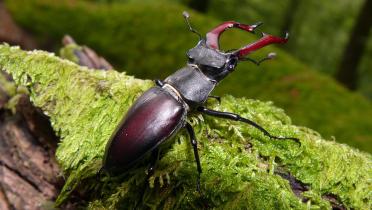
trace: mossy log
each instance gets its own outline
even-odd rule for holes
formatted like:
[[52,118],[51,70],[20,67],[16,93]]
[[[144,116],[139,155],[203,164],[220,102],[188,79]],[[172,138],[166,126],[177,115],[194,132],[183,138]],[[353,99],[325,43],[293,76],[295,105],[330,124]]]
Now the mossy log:
[[154,175],[147,181],[146,174],[148,163],[145,159],[119,177],[96,176],[101,166],[106,143],[132,102],[144,91],[153,85],[152,81],[138,79],[115,71],[97,71],[83,67],[45,52],[39,51],[28,52],[6,45],[0,45],[0,68],[11,74],[17,84],[28,88],[33,105],[41,108],[45,114],[49,116],[52,125],[61,140],[56,153],[57,160],[66,178],[65,185],[56,202],[57,205],[67,200],[72,191],[78,191],[85,196],[86,206],[92,209],[131,209],[136,208],[171,209],[210,208],[227,209],[324,209],[333,207],[340,209],[371,209],[371,182],[372,166],[371,155],[332,141],[324,141],[317,132],[307,128],[291,125],[291,121],[282,109],[277,108],[270,102],[224,96],[221,103],[212,101],[206,105],[214,109],[238,113],[260,124],[276,136],[293,136],[300,139],[301,144],[289,140],[281,141],[269,139],[259,131],[245,124],[193,114],[189,117],[189,122],[194,126],[199,143],[199,150],[203,172],[201,178],[201,192],[196,192],[196,180],[197,174],[191,146],[186,133],[182,131],[162,147],[161,157]]

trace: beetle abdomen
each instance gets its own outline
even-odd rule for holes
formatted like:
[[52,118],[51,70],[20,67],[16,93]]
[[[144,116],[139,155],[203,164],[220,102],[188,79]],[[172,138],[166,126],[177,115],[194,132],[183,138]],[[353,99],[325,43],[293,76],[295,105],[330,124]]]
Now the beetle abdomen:
[[139,159],[148,152],[155,148],[162,142],[168,138],[182,127],[185,121],[186,111],[182,103],[164,89],[159,87],[153,87],[140,96],[129,110],[109,142],[106,147],[104,162],[104,169],[126,168]]

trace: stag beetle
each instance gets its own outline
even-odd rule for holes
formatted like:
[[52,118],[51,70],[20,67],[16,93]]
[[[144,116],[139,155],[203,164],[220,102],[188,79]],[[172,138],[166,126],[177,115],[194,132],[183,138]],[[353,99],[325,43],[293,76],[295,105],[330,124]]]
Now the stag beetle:
[[200,175],[202,171],[197,146],[197,142],[195,134],[191,125],[186,121],[188,113],[197,112],[204,114],[227,119],[244,122],[260,130],[267,136],[273,139],[291,139],[297,141],[299,139],[292,137],[278,137],[272,135],[257,123],[233,113],[216,111],[207,108],[203,105],[210,96],[211,92],[219,82],[235,69],[239,61],[248,60],[253,62],[258,65],[263,61],[272,58],[272,53],[259,61],[248,59],[245,56],[256,50],[273,43],[286,43],[288,39],[288,33],[282,38],[262,33],[262,37],[257,41],[245,46],[240,49],[229,52],[224,52],[219,49],[219,37],[226,30],[230,28],[238,28],[253,33],[260,24],[248,25],[232,21],[222,23],[206,34],[206,38],[204,38],[190,25],[188,12],[184,12],[183,15],[189,30],[199,36],[199,41],[196,46],[187,52],[188,61],[187,65],[166,78],[164,81],[156,80],[156,85],[145,92],[138,98],[129,110],[107,144],[103,164],[103,169],[110,171],[120,171],[127,169],[149,152],[152,152],[151,156],[152,160],[148,172],[150,176],[153,172],[159,151],[158,146],[175,134],[182,128],[186,129],[190,137],[196,163],[198,174],[197,187],[199,191],[200,184]]

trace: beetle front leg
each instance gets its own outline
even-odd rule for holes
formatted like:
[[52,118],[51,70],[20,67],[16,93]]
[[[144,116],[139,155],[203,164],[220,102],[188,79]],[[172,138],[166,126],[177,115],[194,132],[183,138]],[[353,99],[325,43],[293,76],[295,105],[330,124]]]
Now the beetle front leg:
[[158,79],[154,80],[154,81],[156,85],[156,86],[163,87],[164,85],[163,81]]
[[202,113],[213,116],[223,118],[232,120],[239,121],[246,123],[256,128],[262,132],[265,135],[273,139],[283,140],[287,139],[296,141],[296,142],[300,143],[299,139],[294,137],[282,137],[274,136],[271,134],[261,126],[254,122],[246,118],[241,117],[240,115],[228,112],[224,112],[213,110],[208,109],[202,106],[197,108],[197,110]]
[[147,179],[151,177],[154,173],[155,172],[155,168],[157,161],[159,157],[159,148],[155,148],[151,153],[151,160],[148,170]]
[[200,191],[200,174],[202,173],[202,169],[201,167],[199,155],[198,153],[197,142],[196,138],[195,133],[192,127],[189,123],[186,123],[185,127],[190,137],[190,141],[192,145],[194,153],[195,160],[197,165],[198,174],[197,183],[197,191],[201,192]]

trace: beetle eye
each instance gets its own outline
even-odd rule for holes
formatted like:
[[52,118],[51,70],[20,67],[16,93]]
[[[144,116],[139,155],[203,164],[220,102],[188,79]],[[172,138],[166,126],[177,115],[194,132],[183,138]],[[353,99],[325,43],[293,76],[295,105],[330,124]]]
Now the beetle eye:
[[229,61],[228,59],[227,66],[227,70],[232,71],[230,70],[234,70],[235,66],[236,68],[237,60],[235,59],[230,59]]

